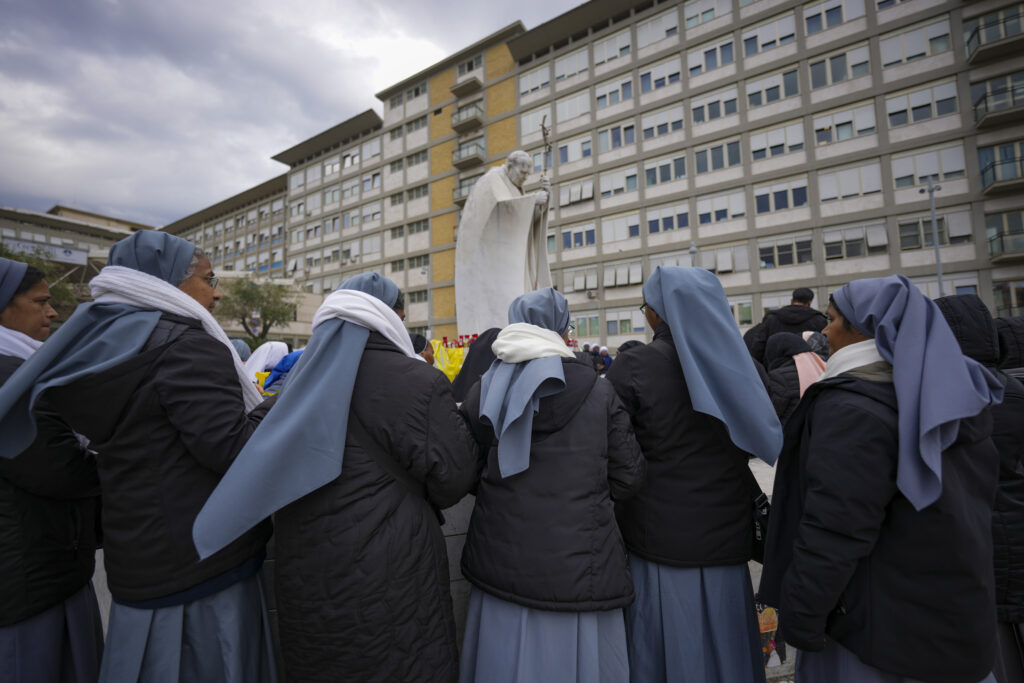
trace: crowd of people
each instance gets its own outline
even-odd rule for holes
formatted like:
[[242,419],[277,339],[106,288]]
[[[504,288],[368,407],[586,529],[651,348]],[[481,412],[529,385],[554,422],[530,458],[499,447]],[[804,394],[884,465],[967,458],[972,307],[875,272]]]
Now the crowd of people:
[[[778,608],[781,637],[797,649],[796,680],[809,683],[1024,682],[1024,385],[1024,320],[994,320],[979,297],[964,294],[931,301],[903,276],[853,281],[833,292],[823,316],[805,289],[741,338],[719,279],[701,268],[658,267],[643,285],[643,310],[653,341],[573,353],[570,304],[551,287],[526,293],[511,303],[507,326],[481,332],[453,383],[431,365],[428,341],[404,330],[404,294],[378,272],[352,276],[323,300],[305,350],[271,342],[252,352],[227,337],[211,315],[220,295],[209,258],[191,243],[168,234],[142,230],[112,247],[108,265],[91,282],[93,297],[46,339],[56,316],[42,272],[0,258],[0,672],[11,681],[279,681],[371,681],[728,683],[766,680],[755,600]],[[442,513],[470,493],[476,499],[460,558],[448,556]],[[471,586],[464,637],[459,648],[449,583],[454,560]],[[113,601],[105,641],[91,579],[100,545]],[[749,467],[752,457],[777,466],[766,538],[760,488]],[[765,564],[756,598],[747,564],[756,554]],[[270,538],[275,549],[272,577],[261,574]]]

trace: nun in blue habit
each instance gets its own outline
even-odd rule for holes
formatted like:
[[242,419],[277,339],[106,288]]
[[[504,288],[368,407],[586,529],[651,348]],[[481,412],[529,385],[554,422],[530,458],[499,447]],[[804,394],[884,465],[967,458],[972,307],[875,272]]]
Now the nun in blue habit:
[[773,465],[782,443],[782,428],[736,325],[720,282],[711,272],[698,268],[658,267],[643,287],[643,312],[655,335],[651,343],[620,355],[607,375],[630,416],[648,466],[647,480],[637,495],[617,506],[617,517],[626,543],[637,599],[626,611],[631,681],[638,683],[764,681],[760,640],[747,561],[751,560],[753,500],[760,491],[747,465],[753,455]]
[[965,356],[939,308],[902,275],[853,281],[832,294],[825,333],[831,352],[824,375],[808,389],[786,427],[786,438],[776,476],[761,593],[763,602],[779,608],[781,636],[799,649],[795,675],[803,683],[992,683],[996,623],[992,534],[992,506],[999,475],[999,455],[991,439],[992,419],[988,406],[1002,400],[1003,386],[984,366]]
[[623,610],[635,596],[622,542],[614,517],[614,502],[629,499],[643,482],[645,466],[628,417],[610,385],[595,374],[589,361],[577,359],[566,344],[570,321],[567,300],[555,290],[548,288],[521,295],[510,306],[507,325],[491,345],[497,360],[469,391],[461,409],[480,447],[482,473],[462,559],[462,572],[472,585],[460,670],[462,683],[532,683],[538,681],[624,683],[629,679]]

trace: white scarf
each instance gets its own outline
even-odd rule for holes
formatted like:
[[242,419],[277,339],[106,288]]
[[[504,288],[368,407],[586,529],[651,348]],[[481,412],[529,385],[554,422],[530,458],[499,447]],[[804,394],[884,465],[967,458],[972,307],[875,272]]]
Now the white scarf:
[[526,323],[513,323],[502,329],[491,346],[496,358],[503,362],[514,364],[550,356],[575,357],[566,344],[563,338],[554,331]]
[[231,354],[239,381],[246,410],[251,410],[261,403],[263,399],[253,384],[237,352],[220,326],[209,311],[197,301],[178,288],[158,278],[136,270],[120,266],[106,266],[90,281],[90,288],[95,301],[99,303],[119,303],[181,316],[199,320],[207,333],[225,346]]
[[874,339],[864,341],[851,344],[840,349],[831,355],[825,367],[825,371],[817,381],[821,381],[869,364],[884,360],[878,351]]
[[25,361],[42,346],[43,342],[36,340],[21,332],[0,325],[0,355],[6,355],[16,357]]
[[408,357],[423,359],[415,354],[409,334],[395,311],[378,298],[357,290],[340,289],[327,296],[314,315],[313,326],[314,331],[321,323],[331,319],[339,319],[359,325],[381,334],[395,345]]

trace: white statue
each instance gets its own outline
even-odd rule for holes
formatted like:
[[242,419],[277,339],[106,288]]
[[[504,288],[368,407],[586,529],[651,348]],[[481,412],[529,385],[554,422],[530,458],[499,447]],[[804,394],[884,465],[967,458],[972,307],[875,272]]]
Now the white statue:
[[503,166],[492,168],[475,183],[466,202],[459,225],[456,245],[455,284],[457,322],[460,335],[480,333],[489,328],[507,326],[507,309],[514,299],[526,292],[552,285],[546,247],[546,236],[550,183],[545,175],[541,177],[542,190],[526,195],[521,188],[532,168],[531,156],[522,151],[513,151]]

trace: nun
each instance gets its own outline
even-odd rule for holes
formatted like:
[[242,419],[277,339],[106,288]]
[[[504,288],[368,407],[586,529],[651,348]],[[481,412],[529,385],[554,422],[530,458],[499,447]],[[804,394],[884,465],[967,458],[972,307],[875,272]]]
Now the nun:
[[990,683],[996,644],[992,511],[999,476],[1000,458],[992,439],[991,405],[1002,400],[1003,386],[983,365],[964,355],[938,307],[902,275],[852,281],[830,296],[826,334],[831,351],[824,375],[807,392],[787,425],[785,445],[777,469],[760,599],[779,609],[781,633],[797,649],[796,677],[806,683]]
[[261,383],[256,373],[271,372],[289,353],[288,345],[284,342],[277,341],[268,341],[256,348],[245,362],[245,366],[253,383],[258,385]]
[[551,287],[521,295],[510,306],[507,325],[491,345],[497,360],[471,389],[461,409],[480,445],[482,472],[462,558],[462,572],[472,585],[460,677],[462,683],[529,683],[535,681],[626,683],[629,679],[623,609],[635,599],[623,542],[615,521],[613,502],[630,498],[642,483],[646,467],[627,415],[610,385],[595,374],[589,362],[579,360],[567,345],[570,317],[567,300]]
[[470,490],[476,471],[475,445],[452,397],[449,379],[416,355],[400,317],[404,299],[396,284],[374,272],[347,279],[326,299],[314,316],[312,339],[291,371],[277,403],[196,519],[193,535],[201,557],[215,552],[271,514],[275,513],[275,589],[282,656],[288,681],[456,681],[458,660],[447,551],[436,510],[454,505]]
[[[91,580],[94,571],[99,502],[99,483],[93,458],[65,422],[41,405],[36,408],[37,438],[14,459],[0,458],[0,670],[5,680],[14,683],[59,683],[96,682],[104,643],[99,608]],[[0,386],[41,347],[57,314],[50,304],[50,290],[42,272],[24,263],[0,258]]]
[[781,425],[740,335],[721,284],[713,274],[701,268],[659,267],[644,284],[642,311],[655,335],[651,343],[620,355],[607,375],[629,414],[648,465],[647,481],[635,497],[617,505],[618,521],[625,539],[637,600],[626,612],[631,679],[638,683],[744,681],[765,681],[760,638],[747,562],[752,558],[754,499],[760,492],[747,465],[751,455],[773,465],[782,443]]
[[246,683],[276,680],[266,609],[258,577],[270,525],[258,525],[219,552],[200,559],[191,542],[192,521],[269,406],[250,382],[237,353],[211,314],[219,295],[209,259],[191,243],[167,233],[140,231],[112,246],[108,264],[90,283],[95,302],[80,306],[67,322],[12,375],[0,393],[0,456],[23,451],[40,433],[35,411],[44,404],[56,411],[95,450],[103,501],[102,526],[106,575],[113,602],[99,679],[108,682],[206,680]]

